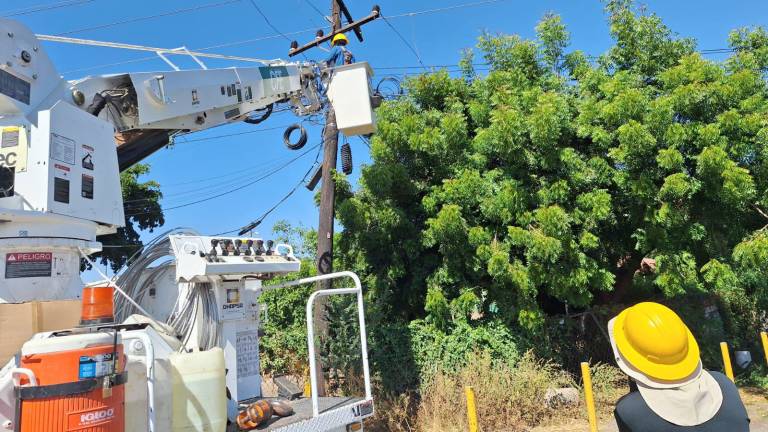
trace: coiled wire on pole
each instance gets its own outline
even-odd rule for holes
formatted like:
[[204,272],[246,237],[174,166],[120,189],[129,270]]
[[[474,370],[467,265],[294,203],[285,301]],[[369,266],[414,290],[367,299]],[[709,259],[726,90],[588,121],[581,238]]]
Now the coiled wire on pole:
[[[286,146],[291,150],[298,150],[302,148],[306,145],[308,139],[306,131],[304,127],[299,124],[293,124],[286,129],[283,135],[283,139]],[[300,134],[299,139],[295,143],[291,141],[291,135],[295,130],[299,130]]]
[[352,174],[353,170],[353,165],[352,152],[351,147],[349,143],[345,142],[341,148],[341,154],[342,172],[346,175]]

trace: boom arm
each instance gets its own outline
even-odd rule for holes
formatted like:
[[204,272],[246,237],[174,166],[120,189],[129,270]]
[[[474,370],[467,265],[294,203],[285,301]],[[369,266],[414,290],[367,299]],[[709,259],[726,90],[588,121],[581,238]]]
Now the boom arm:
[[320,99],[315,83],[313,67],[294,63],[290,64],[245,68],[176,71],[156,73],[135,73],[86,78],[70,83],[70,100],[77,106],[115,125],[120,169],[125,169],[167,144],[170,136],[176,133],[202,130],[246,119],[253,113],[265,109],[278,102],[290,102],[298,115],[306,115],[316,112],[321,108]]
[[177,133],[203,130],[232,122],[242,121],[255,112],[269,107],[276,102],[289,102],[297,115],[310,115],[322,108],[314,66],[302,63],[272,63],[268,66],[239,68],[192,70],[121,74],[89,77],[70,82],[62,80],[34,34],[18,22],[0,19],[0,28],[8,29],[7,36],[0,37],[0,114],[5,118],[12,116],[25,117],[30,123],[36,123],[38,113],[61,102],[76,106],[112,124],[115,128],[120,170],[125,169],[167,144],[171,136]]

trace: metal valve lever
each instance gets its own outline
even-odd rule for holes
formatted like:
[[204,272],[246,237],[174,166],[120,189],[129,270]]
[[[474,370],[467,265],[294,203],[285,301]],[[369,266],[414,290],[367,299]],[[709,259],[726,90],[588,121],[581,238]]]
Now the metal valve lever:
[[258,255],[263,255],[265,252],[264,247],[263,249],[264,244],[263,240],[256,240],[255,244],[256,244],[255,254]]

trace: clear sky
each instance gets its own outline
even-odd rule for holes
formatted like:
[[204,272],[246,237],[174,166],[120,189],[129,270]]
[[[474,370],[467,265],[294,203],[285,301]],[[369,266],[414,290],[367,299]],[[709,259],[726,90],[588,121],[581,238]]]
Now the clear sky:
[[[226,126],[180,138],[174,148],[161,150],[146,160],[153,167],[149,177],[162,184],[164,208],[182,205],[228,191],[225,196],[166,212],[166,228],[185,226],[210,234],[235,229],[258,217],[294,187],[314,160],[314,151],[269,178],[237,191],[231,192],[300,154],[282,145],[283,127],[297,121],[290,113],[278,113],[259,126],[240,124]],[[61,34],[76,37],[170,48],[186,45],[190,50],[224,44],[210,52],[261,58],[287,57],[289,41],[277,35],[249,0],[46,0],[4,0],[0,2],[0,15],[8,15],[39,6],[71,3],[75,5],[15,16],[39,34]],[[598,0],[379,0],[382,12],[418,53],[425,65],[456,65],[462,49],[473,45],[482,30],[532,37],[537,21],[547,12],[560,13],[572,36],[571,49],[580,49],[592,55],[604,52],[611,43],[602,3]],[[658,13],[676,33],[696,38],[700,49],[724,48],[729,30],[743,26],[768,24],[768,3],[764,0],[723,1],[709,0],[643,1],[649,11]],[[75,79],[89,75],[170,69],[158,58],[121,64],[114,64],[148,57],[148,53],[45,42],[45,46],[66,79]],[[417,58],[386,23],[380,19],[364,27],[366,43],[349,45],[359,60],[368,60],[376,70],[377,77],[419,72]],[[254,0],[276,29],[301,42],[311,39],[316,29],[326,24],[318,10],[328,11],[330,0]],[[312,193],[302,187],[258,227],[262,235],[269,238],[273,222],[283,219],[315,228],[318,216]],[[356,169],[351,179],[354,185],[362,163],[368,162],[367,148],[359,139],[351,139]],[[368,15],[374,2],[366,0],[346,0],[355,17]],[[205,60],[209,67],[249,66],[245,63]],[[309,146],[320,142],[320,128],[311,126]],[[323,59],[325,53],[316,49],[306,54],[312,58]],[[178,57],[180,67],[195,68],[195,63]],[[450,8],[465,3],[468,7]]]

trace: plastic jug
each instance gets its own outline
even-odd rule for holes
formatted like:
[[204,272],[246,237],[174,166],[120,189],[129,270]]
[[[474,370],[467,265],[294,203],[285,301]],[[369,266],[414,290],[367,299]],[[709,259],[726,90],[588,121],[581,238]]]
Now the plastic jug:
[[172,432],[225,432],[227,421],[227,407],[224,354],[222,349],[216,348],[208,351],[191,353],[178,353],[170,355],[173,395]]

